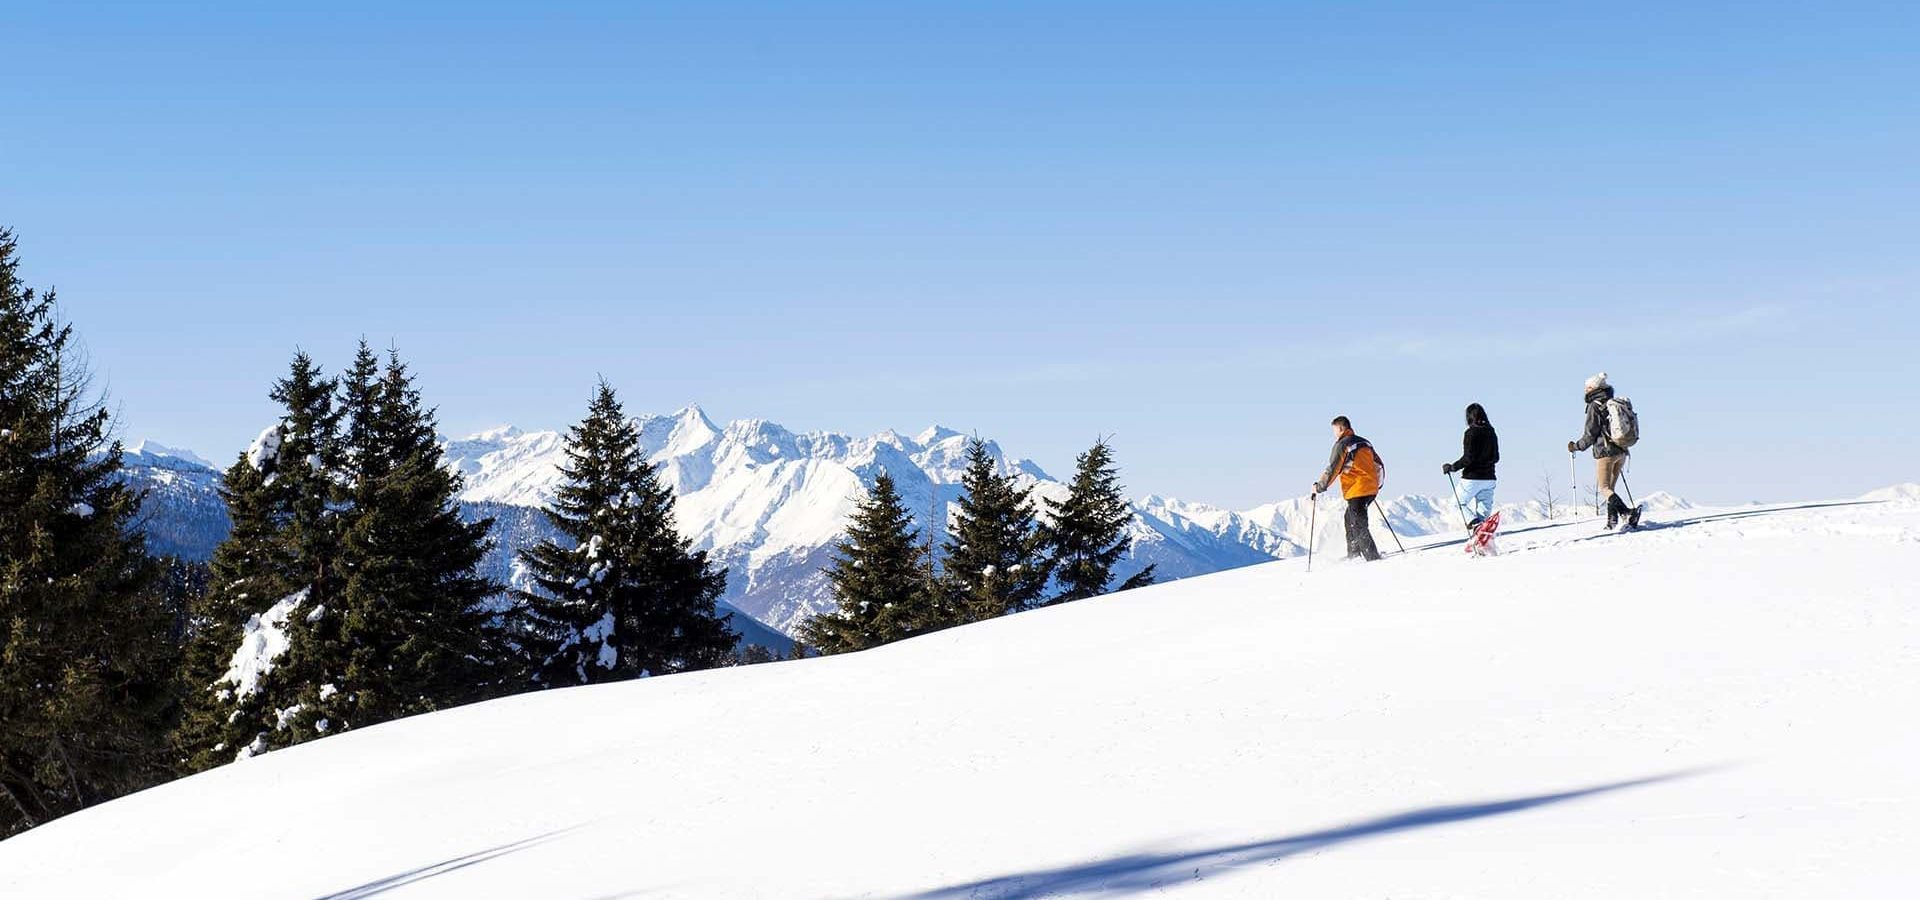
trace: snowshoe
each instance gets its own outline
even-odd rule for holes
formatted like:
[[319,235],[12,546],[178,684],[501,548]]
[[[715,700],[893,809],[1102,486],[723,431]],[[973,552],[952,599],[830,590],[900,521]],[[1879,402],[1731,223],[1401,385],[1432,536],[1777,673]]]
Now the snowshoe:
[[1467,542],[1465,549],[1470,556],[1489,556],[1498,555],[1494,541],[1501,515],[1497,512],[1478,523]]

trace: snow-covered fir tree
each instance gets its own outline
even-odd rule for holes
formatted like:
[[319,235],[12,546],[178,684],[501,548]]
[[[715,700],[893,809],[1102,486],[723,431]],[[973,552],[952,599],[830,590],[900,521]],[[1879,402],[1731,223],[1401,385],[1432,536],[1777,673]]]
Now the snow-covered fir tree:
[[309,613],[290,622],[289,640],[296,647],[306,640],[331,649],[323,673],[302,684],[296,727],[311,727],[315,735],[346,730],[488,697],[506,689],[508,658],[499,612],[491,601],[504,587],[475,574],[488,549],[491,520],[464,523],[457,507],[460,476],[443,466],[433,412],[425,408],[404,363],[391,351],[381,378],[366,391],[360,380],[371,355],[364,343],[345,385],[344,461],[352,498],[341,546],[342,583],[337,609]]
[[856,508],[827,576],[838,608],[806,619],[799,632],[800,639],[824,653],[851,652],[898,640],[934,626],[936,598],[928,595],[919,534],[891,476],[880,471],[871,492]]
[[225,473],[220,489],[232,525],[227,537],[214,551],[207,590],[196,597],[189,622],[182,679],[183,715],[173,738],[178,762],[187,772],[200,771],[228,762],[260,733],[256,669],[235,667],[235,657],[249,635],[259,635],[263,619],[278,600],[293,593],[299,577],[296,558],[282,538],[281,527],[287,515],[286,505],[253,458],[244,453]]
[[942,560],[946,624],[978,621],[1037,606],[1050,578],[1049,567],[1039,533],[1030,489],[1019,486],[1016,474],[1002,474],[984,442],[975,437],[967,446],[967,463],[961,481],[963,491]]
[[[214,554],[212,587],[197,608],[194,641],[189,651],[187,712],[177,742],[189,768],[200,769],[299,742],[317,733],[301,702],[312,695],[309,685],[325,683],[334,675],[338,617],[328,618],[341,590],[340,545],[348,497],[339,473],[342,457],[340,430],[343,413],[334,400],[339,381],[327,377],[310,355],[300,351],[269,394],[283,409],[280,421],[264,431],[228,472],[224,492],[233,529]],[[303,627],[298,642],[289,639],[297,621]]]
[[[1049,554],[1058,591],[1049,603],[1068,602],[1106,593],[1112,581],[1112,569],[1126,554],[1130,545],[1125,532],[1135,513],[1123,494],[1111,446],[1103,439],[1076,458],[1076,470],[1065,501],[1047,500],[1048,517],[1039,527]],[[1151,564],[1125,581],[1118,589],[1125,590],[1152,584],[1154,568]]]
[[164,736],[173,698],[173,617],[159,580],[161,571],[134,525],[141,498],[120,480],[121,448],[110,436],[110,414],[90,389],[86,369],[73,357],[71,326],[58,320],[54,294],[38,292],[19,282],[15,240],[0,228],[0,838],[155,782],[169,766]]
[[233,529],[212,560],[212,586],[197,606],[187,668],[188,707],[177,736],[178,751],[191,769],[501,693],[512,679],[499,613],[490,602],[502,589],[474,571],[487,549],[488,522],[462,523],[457,512],[458,476],[443,467],[433,421],[398,355],[390,353],[384,370],[364,341],[345,380],[327,379],[307,354],[299,354],[272,394],[285,413],[228,472],[223,489]]
[[726,574],[711,567],[704,551],[694,551],[674,526],[671,494],[641,450],[636,426],[624,413],[612,387],[601,381],[584,420],[568,431],[563,483],[545,512],[566,542],[544,541],[520,553],[535,589],[520,593],[528,632],[523,635],[534,680],[546,687],[620,680],[725,665],[738,638],[716,604],[725,589]]

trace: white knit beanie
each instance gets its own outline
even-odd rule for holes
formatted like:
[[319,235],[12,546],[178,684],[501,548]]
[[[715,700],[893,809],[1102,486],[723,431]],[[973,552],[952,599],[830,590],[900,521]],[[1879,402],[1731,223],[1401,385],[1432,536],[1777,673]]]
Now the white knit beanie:
[[1585,380],[1585,391],[1591,392],[1608,386],[1608,376],[1606,372],[1601,372]]

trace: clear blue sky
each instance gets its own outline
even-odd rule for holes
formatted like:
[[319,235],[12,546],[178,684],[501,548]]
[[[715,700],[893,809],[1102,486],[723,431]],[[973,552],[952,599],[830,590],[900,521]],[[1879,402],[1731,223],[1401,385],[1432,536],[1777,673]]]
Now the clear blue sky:
[[599,372],[640,412],[700,403],[716,418],[765,417],[799,430],[974,429],[1059,472],[1099,433],[1114,433],[1131,488],[1240,507],[1302,492],[1323,460],[1331,415],[1346,412],[1396,466],[1393,491],[1445,489],[1438,466],[1457,452],[1463,404],[1485,402],[1502,433],[1509,500],[1547,471],[1564,483],[1583,377],[1604,367],[1641,409],[1647,431],[1632,484],[1714,501],[1840,496],[1920,476],[1915,391],[1920,316],[1920,15],[1912,4],[1115,3],[609,4],[86,4],[11,3],[0,31],[0,221],[18,231],[29,281],[57,287],[133,437],[151,437],[228,460],[273,414],[264,392],[298,346],[338,369],[360,335],[401,347],[450,433],[504,423],[559,428],[578,417]]

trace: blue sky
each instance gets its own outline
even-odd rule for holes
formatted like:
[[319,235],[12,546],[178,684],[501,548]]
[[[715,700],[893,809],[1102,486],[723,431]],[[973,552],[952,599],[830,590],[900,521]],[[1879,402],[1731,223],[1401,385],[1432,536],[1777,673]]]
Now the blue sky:
[[297,346],[339,368],[360,335],[402,349],[450,433],[505,423],[558,428],[580,416],[596,373],[610,378],[636,412],[700,403],[716,418],[764,417],[799,430],[973,429],[1059,472],[1098,434],[1113,434],[1132,489],[1240,507],[1301,492],[1318,470],[1333,413],[1349,414],[1395,466],[1391,492],[1445,489],[1438,465],[1457,453],[1461,407],[1482,401],[1501,430],[1509,500],[1547,473],[1564,484],[1583,377],[1604,368],[1641,409],[1646,431],[1633,485],[1714,501],[1840,496],[1919,477],[1913,395],[1920,278],[1920,16],[1910,4],[1109,3],[929,4],[374,4],[11,4],[0,93],[0,222],[17,231],[29,281],[57,287],[132,438],[148,436],[227,460],[273,415],[264,393]]

